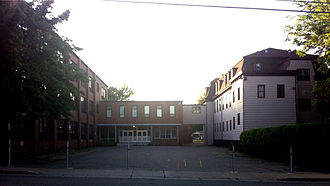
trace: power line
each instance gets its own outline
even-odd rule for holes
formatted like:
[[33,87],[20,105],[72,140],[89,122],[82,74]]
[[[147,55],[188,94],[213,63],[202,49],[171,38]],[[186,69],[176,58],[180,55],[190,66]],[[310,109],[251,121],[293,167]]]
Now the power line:
[[137,1],[131,0],[133,1],[123,0],[105,0],[103,1],[108,1],[121,3],[125,3],[144,4],[162,5],[175,6],[179,6],[196,7],[213,8],[217,8],[236,9],[254,10],[269,11],[273,11],[290,12],[309,13],[330,13],[330,12],[320,11],[309,11],[303,10],[285,9],[279,9],[265,8],[247,7],[226,6],[210,5],[192,4],[171,3],[170,3],[143,1]]
[[277,0],[275,1],[286,2],[299,3],[314,4],[312,3],[317,4],[330,4],[330,2],[326,2],[314,1],[310,1],[296,0]]

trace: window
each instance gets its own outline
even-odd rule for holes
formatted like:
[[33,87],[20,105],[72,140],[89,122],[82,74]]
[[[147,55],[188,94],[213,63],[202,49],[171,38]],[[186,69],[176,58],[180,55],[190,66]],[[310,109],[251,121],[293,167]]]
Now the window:
[[232,121],[230,119],[230,132],[232,129]]
[[125,117],[125,107],[124,106],[120,106],[120,116],[121,118]]
[[157,106],[157,117],[162,117],[162,106]]
[[86,139],[87,135],[87,124],[85,123],[81,123],[81,139]]
[[311,111],[311,99],[309,98],[299,98],[298,101],[298,111]]
[[99,92],[99,83],[96,83],[96,88],[98,94]]
[[277,98],[285,98],[285,86],[281,84],[282,85],[277,85]]
[[261,71],[262,69],[262,65],[260,63],[256,63],[255,66],[255,70],[257,71]]
[[229,75],[228,76],[230,81],[231,77],[231,71],[229,71]]
[[94,115],[94,102],[93,101],[89,101],[90,105],[89,109],[89,113],[90,115]]
[[66,129],[67,125],[67,121],[63,120],[62,119],[60,123],[57,123],[57,139],[59,140],[63,140],[67,138],[66,134],[67,136]]
[[86,113],[87,107],[87,99],[83,97],[81,97],[81,111],[82,113]]
[[176,139],[177,137],[177,130],[176,126],[166,127],[168,126],[163,126],[159,127],[155,127],[155,138],[158,139]]
[[224,121],[223,123],[222,121],[222,131],[225,131]]
[[258,98],[265,98],[265,85],[258,85],[257,88],[257,92]]
[[77,133],[78,135],[78,122],[74,121],[71,121],[70,127],[71,126],[70,128],[69,126],[70,132],[70,138],[73,139],[77,139],[78,137]]
[[237,92],[238,92],[237,100],[240,100],[240,89],[239,87]]
[[228,131],[228,121],[226,121],[226,131]]
[[111,106],[107,106],[106,111],[106,116],[107,118],[111,118],[112,116],[112,107]]
[[132,117],[135,118],[137,117],[137,106],[132,106]]
[[170,106],[170,117],[174,117],[175,115],[175,106]]
[[106,99],[106,92],[104,88],[101,88],[101,97],[102,99]]
[[150,117],[150,106],[144,106],[144,113],[145,117]]
[[240,113],[238,113],[237,116],[237,125],[240,125]]
[[89,78],[89,82],[88,86],[89,86],[91,92],[95,92],[94,91],[95,84],[94,81],[90,76]]
[[49,138],[53,135],[51,135],[51,121],[49,117],[42,117],[39,121],[39,133],[40,139],[51,139]]
[[96,112],[99,113],[99,104],[97,104],[96,107]]
[[235,103],[235,92],[233,90],[233,95],[232,93],[233,99],[233,103]]
[[216,112],[218,112],[218,100],[216,100]]
[[235,125],[236,125],[235,121],[235,117],[233,117],[233,127],[234,131],[236,127]]
[[200,114],[201,112],[201,107],[192,107],[192,113],[195,114]]
[[297,69],[297,80],[305,81],[310,80],[310,69]]
[[89,125],[89,139],[93,140],[94,138],[94,126],[93,125]]

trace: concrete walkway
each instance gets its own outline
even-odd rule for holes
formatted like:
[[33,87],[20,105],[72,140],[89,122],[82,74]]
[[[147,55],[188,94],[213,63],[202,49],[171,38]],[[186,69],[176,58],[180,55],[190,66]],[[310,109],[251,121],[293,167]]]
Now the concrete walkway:
[[36,175],[43,176],[66,177],[84,177],[105,178],[103,177],[112,178],[133,178],[156,179],[174,179],[197,180],[226,180],[249,181],[274,182],[275,181],[305,181],[326,182],[330,182],[330,174],[321,173],[305,172],[296,172],[291,174],[287,173],[282,173],[278,172],[270,173],[246,172],[214,172],[210,171],[208,172],[186,171],[158,171],[154,170],[134,169],[110,169],[106,170],[96,169],[60,169],[38,168],[31,168],[9,167],[0,167],[0,174],[19,174]]

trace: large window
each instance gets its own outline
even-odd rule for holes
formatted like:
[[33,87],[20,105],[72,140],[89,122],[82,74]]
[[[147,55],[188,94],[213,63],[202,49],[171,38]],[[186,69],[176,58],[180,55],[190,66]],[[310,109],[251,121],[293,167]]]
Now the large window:
[[299,98],[298,101],[298,111],[311,111],[311,99],[307,98]]
[[87,107],[87,99],[83,97],[81,97],[81,111],[82,113],[86,113]]
[[51,121],[49,117],[42,117],[39,121],[39,135],[40,139],[50,139],[51,135]]
[[149,117],[150,115],[150,106],[144,106],[144,113],[145,117]]
[[201,112],[201,107],[192,107],[192,113],[195,114],[200,114]]
[[96,89],[99,94],[100,89],[99,91],[99,83],[96,83]]
[[285,98],[285,85],[277,85],[277,98]]
[[67,121],[63,120],[60,121],[62,122],[57,123],[57,139],[59,140],[63,140],[67,138],[67,136],[65,135],[67,135],[66,131],[67,125]]
[[88,84],[91,92],[94,92],[95,88],[95,82],[90,76],[89,78],[89,84]]
[[137,106],[132,106],[132,117],[135,118],[137,117]]
[[70,134],[70,138],[73,139],[77,139],[78,137],[77,133],[78,135],[78,122],[74,121],[71,121],[70,128],[69,126]]
[[177,130],[176,126],[166,127],[167,126],[162,126],[160,127],[155,127],[155,139],[176,139],[177,137]]
[[240,125],[240,113],[238,113],[237,116],[237,125]]
[[86,139],[87,135],[87,124],[85,123],[81,123],[81,139]]
[[175,106],[170,106],[170,117],[175,117]]
[[258,85],[257,88],[257,92],[258,98],[265,98],[265,85]]
[[90,105],[89,107],[89,111],[90,115],[94,115],[94,102],[93,101],[89,101]]
[[233,99],[233,103],[235,103],[235,91],[232,92]]
[[240,100],[240,88],[238,88],[237,94],[238,92],[237,99],[238,100]]
[[162,106],[157,106],[157,116],[158,118],[162,117]]
[[112,116],[112,107],[111,106],[107,106],[106,111],[106,116],[107,118],[111,118]]
[[233,117],[233,127],[234,131],[236,127],[235,125],[236,125],[235,121],[235,117]]
[[300,80],[305,81],[310,80],[310,69],[297,69],[297,80]]
[[120,106],[120,116],[121,118],[125,117],[125,107],[124,106]]
[[93,125],[89,125],[89,139],[92,139],[90,140],[94,139],[94,126]]
[[106,90],[103,88],[101,88],[101,97],[102,99],[106,99]]

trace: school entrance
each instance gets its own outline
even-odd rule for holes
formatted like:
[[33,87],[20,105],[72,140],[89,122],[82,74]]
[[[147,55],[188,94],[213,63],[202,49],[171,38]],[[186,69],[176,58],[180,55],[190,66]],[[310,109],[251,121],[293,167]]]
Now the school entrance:
[[151,142],[151,137],[148,133],[148,130],[119,130],[120,135],[119,136],[119,143],[132,142]]

